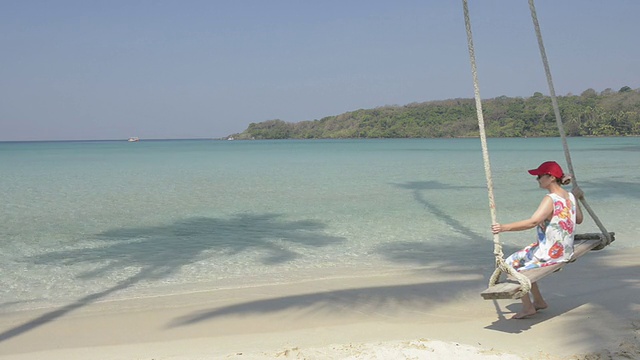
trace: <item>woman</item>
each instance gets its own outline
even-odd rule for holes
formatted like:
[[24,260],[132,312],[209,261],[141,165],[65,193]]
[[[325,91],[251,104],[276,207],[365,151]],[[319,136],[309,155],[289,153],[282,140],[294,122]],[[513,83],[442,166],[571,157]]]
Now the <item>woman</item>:
[[[532,175],[536,175],[540,187],[547,190],[548,194],[544,197],[535,213],[528,219],[506,224],[492,224],[492,230],[494,234],[507,231],[520,231],[537,227],[537,241],[508,257],[505,261],[518,271],[551,265],[561,262],[569,261],[573,253],[573,247],[575,224],[582,223],[583,217],[580,207],[576,200],[575,196],[582,198],[583,194],[578,188],[574,189],[575,195],[564,190],[561,185],[570,184],[571,178],[565,175],[560,165],[553,161],[543,162],[538,168],[527,171]],[[523,310],[515,314],[512,319],[521,319],[534,315],[537,311],[547,307],[536,282],[531,287],[532,300],[528,294],[522,297]]]

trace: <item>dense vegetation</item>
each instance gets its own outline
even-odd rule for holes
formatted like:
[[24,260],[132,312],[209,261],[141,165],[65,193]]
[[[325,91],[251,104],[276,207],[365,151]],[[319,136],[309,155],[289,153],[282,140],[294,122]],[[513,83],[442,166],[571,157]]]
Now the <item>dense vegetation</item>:
[[[236,139],[290,139],[339,138],[424,138],[447,137],[478,137],[478,127],[474,99],[453,99],[420,103],[414,103],[402,106],[387,106],[366,110],[362,109],[318,120],[289,123],[279,120],[272,120],[251,124],[243,133],[231,135]],[[634,90],[626,86],[617,91],[608,89],[598,93],[592,89],[588,89],[578,96],[569,94],[557,98],[566,134],[570,136],[615,136],[640,135],[640,89]],[[558,131],[550,97],[537,92],[533,96],[526,98],[502,96],[494,99],[482,100],[486,133],[490,137],[558,136]]]

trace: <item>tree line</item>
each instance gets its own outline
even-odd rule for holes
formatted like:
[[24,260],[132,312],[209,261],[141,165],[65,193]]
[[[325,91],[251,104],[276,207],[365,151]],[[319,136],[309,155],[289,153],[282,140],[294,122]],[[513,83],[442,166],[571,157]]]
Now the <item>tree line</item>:
[[[478,137],[478,124],[474,99],[451,99],[403,105],[385,106],[372,109],[362,109],[320,119],[290,123],[277,119],[251,124],[242,133],[230,135],[236,139],[304,139],[337,138],[429,138],[452,137]],[[587,89],[579,95],[558,96],[557,99],[566,134],[570,136],[625,136],[640,135],[640,90],[626,86],[617,91],[607,89],[599,93],[592,89]],[[535,137],[558,136],[557,124],[550,97],[537,92],[528,98],[503,96],[482,101],[486,133],[488,137]]]

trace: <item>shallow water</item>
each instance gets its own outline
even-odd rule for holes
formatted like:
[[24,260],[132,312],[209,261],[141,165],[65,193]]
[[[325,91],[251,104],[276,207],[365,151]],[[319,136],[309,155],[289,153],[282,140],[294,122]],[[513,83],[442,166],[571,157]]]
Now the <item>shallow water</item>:
[[[191,140],[123,142],[60,142],[0,143],[0,184],[2,191],[0,242],[0,311],[61,305],[86,297],[103,300],[272,283],[432,267],[453,271],[486,273],[493,266],[492,239],[485,177],[479,139],[236,141]],[[640,227],[636,219],[640,189],[640,138],[572,138],[568,140],[577,179],[595,213],[616,237],[615,248],[640,247]],[[509,222],[531,216],[544,193],[526,170],[550,159],[566,165],[560,138],[488,139],[498,221]],[[502,234],[506,252],[532,240],[534,231]],[[599,232],[591,220],[585,221],[579,232]]]

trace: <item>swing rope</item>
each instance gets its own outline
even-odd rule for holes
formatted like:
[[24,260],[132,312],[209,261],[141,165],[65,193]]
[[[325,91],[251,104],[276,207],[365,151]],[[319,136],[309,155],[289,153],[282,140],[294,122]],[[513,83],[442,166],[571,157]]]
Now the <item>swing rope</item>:
[[[475,101],[482,149],[483,161],[487,184],[490,210],[492,223],[497,223],[497,220],[493,190],[493,184],[485,130],[481,100],[480,96],[475,57],[467,0],[463,0],[463,6],[469,53],[473,78]],[[499,233],[493,235],[495,261],[496,267],[490,279],[489,286],[494,286],[499,280],[501,273],[505,273],[514,277],[520,284],[520,289],[513,297],[520,298],[529,292],[531,288],[531,283],[529,279],[515,270],[505,262],[501,244],[499,238]]]
[[[557,125],[561,137],[566,160],[569,172],[573,177],[573,189],[578,188],[577,182],[574,171],[564,129],[554,88],[549,65],[538,21],[534,3],[534,0],[529,0],[529,6],[536,34],[540,52],[544,67],[553,107]],[[608,245],[613,241],[611,235],[606,229],[595,213],[586,201],[583,195],[580,199],[579,199],[602,233],[604,237],[601,241],[601,247],[604,247]]]
[[[497,223],[497,220],[493,190],[493,182],[491,172],[480,93],[470,20],[468,8],[468,0],[463,0],[463,7],[469,54],[474,86],[474,93],[482,150],[483,161],[487,184],[490,210],[492,223]],[[529,0],[529,5],[548,84],[557,125],[561,138],[569,172],[573,177],[573,189],[579,189],[577,184],[564,129],[554,88],[549,65],[545,50],[534,4],[534,0]],[[508,274],[517,280],[520,285],[519,291],[514,294],[514,298],[520,298],[529,292],[531,288],[531,281],[505,262],[501,243],[499,239],[499,234],[494,234],[493,239],[496,268],[490,278],[489,287],[496,285],[502,273]],[[610,244],[613,240],[612,236],[606,229],[587,202],[582,194],[579,199],[602,233],[601,244],[595,249],[600,249]]]

